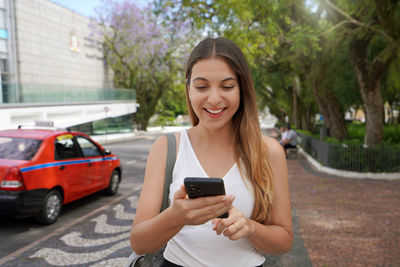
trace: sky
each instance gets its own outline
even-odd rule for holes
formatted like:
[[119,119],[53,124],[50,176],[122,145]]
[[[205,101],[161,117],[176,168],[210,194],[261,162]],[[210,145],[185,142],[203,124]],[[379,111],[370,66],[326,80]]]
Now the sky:
[[[102,4],[102,0],[50,0],[50,1],[67,8],[87,17],[91,17],[90,16],[94,17],[95,15],[94,8],[99,6]],[[139,5],[143,5],[147,2],[149,2],[149,0],[132,0],[138,3]]]

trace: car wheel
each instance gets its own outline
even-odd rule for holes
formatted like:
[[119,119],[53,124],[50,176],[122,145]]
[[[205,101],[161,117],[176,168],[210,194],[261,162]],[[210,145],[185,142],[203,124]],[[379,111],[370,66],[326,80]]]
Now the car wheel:
[[120,178],[120,173],[116,170],[114,170],[111,175],[109,185],[105,190],[104,193],[107,195],[113,195],[117,194],[119,188]]
[[51,190],[46,196],[42,204],[42,207],[37,218],[36,218],[39,223],[47,225],[56,222],[60,214],[62,206],[62,198],[60,192],[56,190]]

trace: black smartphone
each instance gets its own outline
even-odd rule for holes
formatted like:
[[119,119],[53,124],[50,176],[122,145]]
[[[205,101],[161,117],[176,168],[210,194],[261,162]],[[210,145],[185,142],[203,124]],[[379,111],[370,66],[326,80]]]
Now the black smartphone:
[[[219,178],[214,178],[194,177],[185,177],[184,182],[185,188],[189,198],[194,199],[194,198],[210,196],[225,195],[225,189],[223,179]],[[228,213],[218,216],[218,218],[228,218]]]

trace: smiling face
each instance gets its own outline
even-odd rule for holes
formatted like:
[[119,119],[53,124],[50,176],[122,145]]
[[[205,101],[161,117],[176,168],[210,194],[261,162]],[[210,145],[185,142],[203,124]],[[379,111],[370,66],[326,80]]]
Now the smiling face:
[[231,126],[233,116],[236,112],[240,103],[240,90],[237,78],[230,66],[221,58],[209,58],[198,61],[193,67],[188,88],[188,94],[192,108],[199,120],[199,124],[211,129],[218,129],[225,126]]

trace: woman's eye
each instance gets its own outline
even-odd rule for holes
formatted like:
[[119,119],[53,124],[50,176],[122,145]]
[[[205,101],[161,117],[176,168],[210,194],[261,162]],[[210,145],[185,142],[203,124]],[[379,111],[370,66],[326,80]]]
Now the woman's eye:
[[230,89],[234,88],[234,86],[223,86],[223,89]]
[[196,89],[205,89],[207,87],[205,86],[195,86]]

